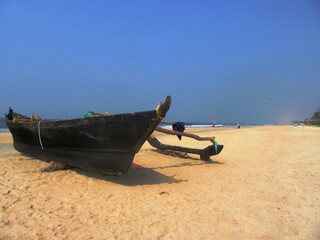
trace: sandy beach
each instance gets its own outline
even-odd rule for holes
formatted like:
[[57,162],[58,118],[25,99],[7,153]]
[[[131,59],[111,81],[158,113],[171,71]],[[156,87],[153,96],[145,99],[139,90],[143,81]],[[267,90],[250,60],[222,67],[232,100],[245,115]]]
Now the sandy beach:
[[[267,126],[236,129],[209,128],[205,129],[187,129],[187,132],[197,133],[201,136],[215,136],[217,141],[225,146],[220,155],[211,157],[211,162],[200,161],[198,156],[190,154],[186,157],[160,154],[146,142],[134,160],[134,164],[125,175],[117,176],[109,176],[76,168],[48,173],[42,173],[38,170],[48,163],[23,156],[14,150],[10,133],[0,133],[0,239],[264,239],[320,239],[320,128],[301,126]],[[169,144],[197,147],[206,147],[209,142],[200,142],[183,137],[181,142],[176,136],[158,134],[159,139]]]

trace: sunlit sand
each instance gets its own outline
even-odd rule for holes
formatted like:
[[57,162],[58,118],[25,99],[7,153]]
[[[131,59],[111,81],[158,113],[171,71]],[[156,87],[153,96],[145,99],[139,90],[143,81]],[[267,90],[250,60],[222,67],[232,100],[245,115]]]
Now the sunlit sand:
[[[152,239],[320,239],[320,147],[319,143],[320,128],[297,126],[270,126],[264,127],[217,129],[213,128],[201,129],[186,129],[201,136],[215,136],[217,141],[225,146],[223,151],[208,162],[200,161],[198,156],[190,154],[182,157],[162,154],[146,143],[136,156],[133,165],[126,174],[115,177],[79,169],[73,169],[41,174],[39,169],[45,166],[46,162],[22,156],[12,148],[12,139],[9,133],[0,133],[0,208],[0,239]],[[181,142],[176,136],[157,134],[160,140],[169,144],[197,147],[206,147],[210,142],[200,142],[183,137]]]

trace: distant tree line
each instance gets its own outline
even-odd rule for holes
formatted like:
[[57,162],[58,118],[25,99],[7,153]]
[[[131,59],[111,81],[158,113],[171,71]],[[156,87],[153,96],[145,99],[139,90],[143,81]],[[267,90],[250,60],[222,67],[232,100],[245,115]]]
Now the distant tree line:
[[312,125],[319,125],[320,127],[320,107],[313,115],[310,119],[306,119],[305,122],[305,124]]
[[311,118],[311,120],[319,120],[320,118],[320,109],[319,107],[318,112],[317,110]]

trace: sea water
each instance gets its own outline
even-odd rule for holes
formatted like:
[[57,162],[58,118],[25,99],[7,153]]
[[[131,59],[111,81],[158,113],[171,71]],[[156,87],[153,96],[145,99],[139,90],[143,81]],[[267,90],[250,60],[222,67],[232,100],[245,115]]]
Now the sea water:
[[0,128],[0,133],[9,133],[9,129],[7,128]]

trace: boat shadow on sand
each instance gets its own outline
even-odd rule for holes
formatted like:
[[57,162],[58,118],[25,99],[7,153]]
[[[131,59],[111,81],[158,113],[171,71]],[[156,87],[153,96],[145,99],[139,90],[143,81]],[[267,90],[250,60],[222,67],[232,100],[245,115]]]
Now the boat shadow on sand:
[[162,166],[154,168],[152,169],[159,169],[176,168],[185,167],[190,166],[190,167],[198,165],[202,165],[215,164],[224,164],[224,163],[212,160],[211,160],[204,162],[200,161],[196,163],[194,162],[183,163],[170,165],[166,166]]
[[[115,175],[109,175],[92,171],[82,169],[78,168],[72,168],[70,169],[81,175],[91,178],[108,181],[119,184],[127,186],[150,185],[160,184],[165,183],[174,184],[178,184],[182,182],[187,182],[187,179],[177,179],[176,175],[168,176],[164,174],[157,171],[157,169],[164,169],[186,167],[192,167],[197,165],[220,164],[225,164],[217,161],[211,160],[205,162],[201,161],[184,162],[176,164],[172,164],[164,166],[154,167],[150,168],[139,165],[133,163],[127,172],[124,174],[113,176]],[[186,159],[196,160],[195,158],[187,157]]]
[[[79,168],[72,167],[67,170],[59,170],[62,171],[72,171],[80,175],[88,177],[111,182],[122,185],[128,186],[149,185],[161,184],[163,183],[176,184],[189,181],[186,179],[178,179],[176,175],[169,176],[164,174],[157,171],[159,169],[165,169],[187,167],[192,167],[197,165],[218,164],[223,164],[223,163],[211,160],[205,162],[201,161],[184,162],[172,164],[149,168],[135,164],[133,164],[125,174],[117,175],[117,176],[105,174]],[[21,154],[15,150],[11,147],[6,146],[9,154],[4,154],[4,156],[14,156],[18,155],[23,157],[19,161],[23,160],[30,161],[39,160],[43,162],[49,162],[43,159],[34,158]],[[184,159],[194,160],[196,159],[189,156]]]
[[[151,185],[164,183],[168,183],[172,184],[173,183],[177,184],[183,182],[187,182],[187,179],[177,179],[176,175],[168,176],[164,174],[157,171],[157,169],[165,169],[187,167],[192,167],[198,165],[220,164],[224,164],[224,163],[212,160],[211,159],[207,161],[202,161],[196,158],[195,158],[188,155],[182,158],[186,159],[193,160],[196,161],[178,163],[162,166],[149,168],[133,163],[129,169],[128,172],[122,175],[114,176],[106,175],[79,169],[76,170],[78,173],[86,175],[88,177],[92,177],[104,180],[113,182],[119,184],[128,186],[147,185]],[[178,158],[181,157],[179,154],[174,156]]]
[[[56,170],[60,172],[66,171],[66,175],[70,171],[83,176],[89,178],[107,181],[126,186],[151,185],[166,183],[175,184],[188,181],[185,179],[177,179],[176,175],[168,176],[157,171],[152,168],[147,168],[139,165],[133,164],[126,173],[119,175],[110,175],[89,170],[79,168],[75,167],[68,167],[68,169],[60,170]],[[49,164],[49,161],[43,160],[37,158],[33,158],[16,152],[9,154],[5,156],[8,157],[20,156],[19,161],[39,161],[44,162]],[[43,174],[47,174],[49,175],[55,172],[41,172],[41,168],[37,170],[26,171],[29,172],[40,172]]]
[[80,174],[90,178],[94,178],[102,180],[108,181],[127,186],[148,185],[163,184],[161,183],[177,184],[183,182],[187,182],[187,179],[177,179],[176,175],[168,176],[164,174],[157,171],[157,169],[164,169],[186,167],[192,167],[197,165],[220,164],[224,164],[215,160],[210,160],[205,162],[201,161],[194,162],[186,162],[175,164],[171,164],[169,165],[150,168],[145,167],[135,164],[133,164],[125,174],[115,176],[99,173],[78,168],[74,168],[70,169]]
[[[177,179],[176,175],[168,176],[164,174],[157,171],[157,169],[164,169],[186,167],[192,167],[197,165],[220,164],[225,164],[220,162],[211,160],[205,162],[201,161],[186,162],[175,164],[171,164],[169,165],[150,168],[144,167],[133,163],[128,172],[122,175],[115,176],[98,173],[77,168],[72,169],[78,173],[86,176],[92,178],[108,181],[127,186],[148,185],[160,184],[165,183],[176,184],[189,181],[186,179]],[[188,159],[192,159],[191,157]]]
[[[176,175],[168,176],[159,172],[153,169],[162,169],[160,168],[148,168],[133,164],[126,173],[119,175],[110,175],[103,173],[101,173],[75,167],[69,167],[66,169],[61,170],[57,170],[53,172],[47,172],[45,173],[41,171],[41,169],[34,171],[34,170],[26,172],[39,172],[42,174],[46,174],[50,175],[57,171],[61,172],[66,171],[66,175],[70,171],[88,178],[96,179],[114,183],[126,186],[152,185],[161,184],[163,183],[176,184],[189,181],[185,179],[177,179]],[[10,157],[17,156],[21,156],[19,161],[39,161],[49,163],[48,161],[38,159],[22,155],[18,153],[7,155]],[[167,168],[172,167],[178,167],[176,166],[167,166]]]
[[115,176],[86,170],[78,168],[74,168],[70,169],[81,175],[83,175],[89,178],[93,178],[101,180],[109,181],[115,183],[127,186],[150,185],[160,184],[164,183],[168,183],[172,184],[175,183],[177,184],[182,182],[186,182],[188,180],[181,179],[177,179],[175,175],[171,176],[168,176],[159,172],[158,172],[151,168],[147,168],[135,165],[129,169],[127,173],[120,175]]

